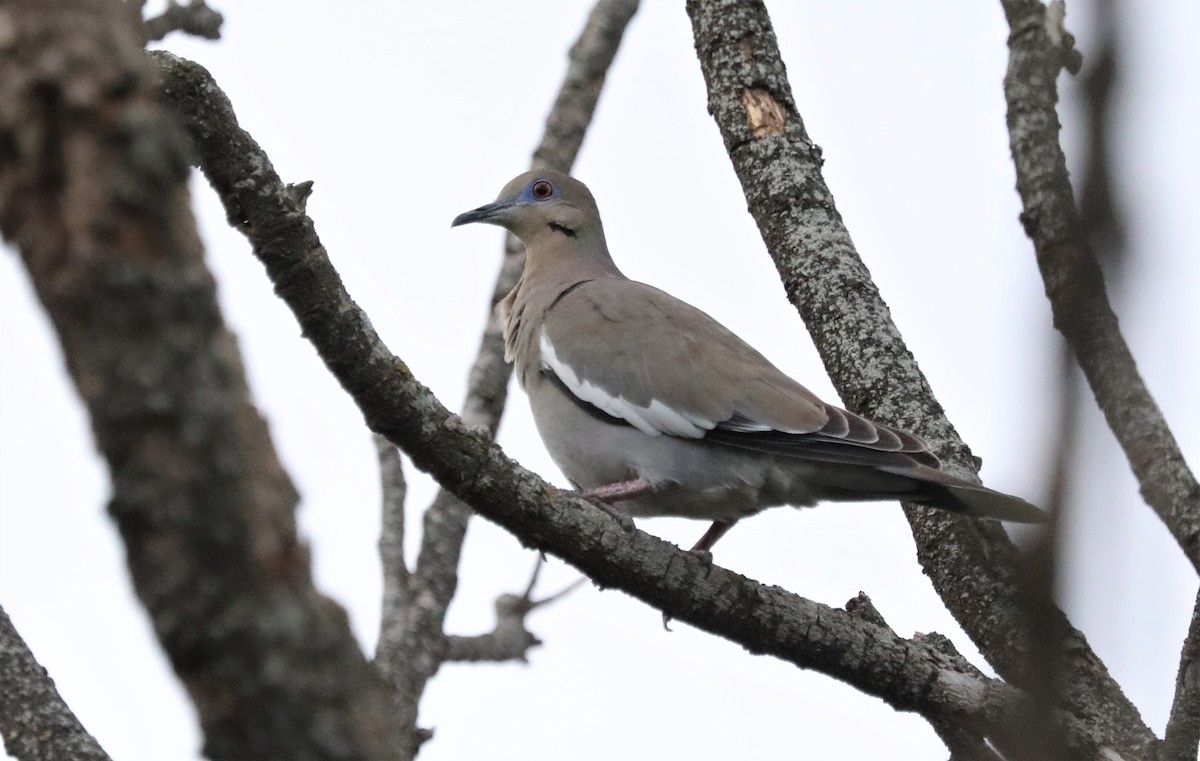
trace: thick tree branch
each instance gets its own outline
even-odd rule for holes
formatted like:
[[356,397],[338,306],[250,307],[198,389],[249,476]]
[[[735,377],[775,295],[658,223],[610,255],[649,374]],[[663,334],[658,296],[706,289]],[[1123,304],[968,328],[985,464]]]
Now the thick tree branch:
[[1140,375],[1107,297],[1102,273],[1083,231],[1059,141],[1056,77],[1073,50],[1071,37],[1047,18],[1046,7],[1037,0],[1001,0],[1010,27],[1008,71],[1005,80],[1010,145],[1017,176],[1017,188],[1023,202],[1022,224],[1035,247],[1038,264],[1053,311],[1055,325],[1070,345],[1108,423],[1128,459],[1143,496],[1170,531],[1195,569],[1200,573],[1200,485],[1189,468],[1168,425]]
[[[443,630],[446,612],[457,587],[457,567],[471,510],[448,491],[441,490],[424,514],[422,541],[414,570],[405,587],[405,609],[396,609],[394,617],[385,616],[377,653],[391,653],[389,678],[397,690],[401,720],[417,739],[426,735],[416,729],[418,702],[428,680],[435,674],[446,653],[447,644]],[[533,156],[533,165],[568,170],[574,161],[593,114],[608,71],[627,26],[638,7],[638,0],[600,0],[594,7],[580,35],[570,51],[567,72],[547,121],[543,137]],[[489,319],[470,373],[462,417],[467,424],[481,428],[494,438],[506,400],[511,368],[504,360],[502,328],[494,313],[496,304],[514,287],[524,266],[524,250],[515,237],[507,235],[502,265],[488,309]]]
[[[563,558],[601,585],[620,589],[673,617],[738,643],[751,652],[769,654],[801,667],[817,669],[884,700],[896,708],[963,722],[990,737],[1013,738],[1022,734],[1029,703],[1017,690],[1000,682],[972,677],[943,667],[943,658],[930,647],[909,641],[846,613],[740,577],[638,530],[628,531],[588,502],[552,486],[506,457],[485,432],[469,426],[442,405],[381,342],[367,317],[348,296],[309,219],[286,201],[284,188],[261,149],[237,125],[229,104],[203,68],[162,53],[154,54],[164,76],[164,94],[194,135],[203,169],[225,205],[229,219],[238,220],[275,287],[330,370],[362,410],[368,425],[404,449],[416,464],[480,513],[533,546]],[[1108,730],[1064,716],[1074,757],[1092,757],[1107,739]]]
[[[808,136],[794,100],[768,14],[759,0],[688,0],[697,52],[709,91],[709,109],[717,123],[753,215],[790,298],[805,321],[832,380],[848,408],[919,433],[953,472],[965,477],[975,473],[970,451],[950,424],[891,319],[890,313],[857,253],[820,172],[821,151]],[[1021,685],[1027,674],[1026,644],[1033,634],[1025,622],[1015,582],[1018,559],[1011,543],[998,522],[969,520],[930,509],[906,507],[921,564],[949,609],[1003,678]],[[1099,726],[1111,727],[1113,746],[1135,757],[1150,747],[1155,739],[1097,657],[1060,612],[1053,611],[1054,636],[1062,643],[1068,659],[1062,667],[1069,683],[1063,694],[1063,706]]]
[[114,490],[109,507],[125,543],[132,579],[170,661],[196,704],[209,759],[394,759],[397,738],[387,692],[356,644],[343,611],[313,588],[308,552],[295,533],[296,492],[276,457],[265,424],[252,405],[234,338],[224,326],[188,203],[188,140],[159,106],[134,7],[114,0],[21,0],[4,4],[5,41],[0,58],[0,229],[19,249],[36,291],[59,336],[70,375],[88,410],[98,448],[107,462]]
[[0,696],[0,735],[9,754],[22,761],[109,761],[109,757],[78,720],[62,698],[46,671],[36,660],[16,630],[4,609],[0,606]]

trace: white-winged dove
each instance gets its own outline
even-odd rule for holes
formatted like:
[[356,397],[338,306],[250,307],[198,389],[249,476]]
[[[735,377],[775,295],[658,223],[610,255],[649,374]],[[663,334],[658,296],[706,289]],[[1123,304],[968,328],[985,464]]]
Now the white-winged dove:
[[507,228],[525,244],[527,256],[523,277],[500,305],[507,356],[528,395],[537,428],[551,456],[575,488],[634,517],[671,515],[715,521],[695,549],[706,550],[738,519],[778,505],[810,506],[819,501],[901,500],[977,516],[1024,522],[1044,521],[1046,514],[1027,502],[939,471],[939,461],[916,436],[825,403],[707,314],[651,286],[625,278],[610,257],[596,203],[584,184],[560,172],[533,170],[508,182],[495,202],[457,216],[451,226],[481,221]]

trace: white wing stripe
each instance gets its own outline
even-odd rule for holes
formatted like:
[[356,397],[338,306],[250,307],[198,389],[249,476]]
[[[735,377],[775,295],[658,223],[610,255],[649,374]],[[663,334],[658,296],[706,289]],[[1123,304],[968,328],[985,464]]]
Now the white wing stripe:
[[620,397],[615,396],[586,380],[581,379],[574,369],[559,359],[544,330],[539,338],[543,366],[555,374],[574,395],[613,416],[624,420],[645,434],[653,436],[665,434],[688,438],[700,438],[717,424],[696,415],[690,415],[671,408],[654,398],[648,406],[636,405]]

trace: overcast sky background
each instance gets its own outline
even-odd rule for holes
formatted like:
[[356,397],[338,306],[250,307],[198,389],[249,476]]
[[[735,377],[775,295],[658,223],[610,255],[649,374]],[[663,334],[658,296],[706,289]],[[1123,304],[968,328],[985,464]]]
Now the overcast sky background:
[[[286,182],[316,181],[308,210],[348,288],[391,348],[449,407],[460,405],[499,260],[501,233],[489,227],[448,228],[455,214],[491,200],[506,180],[525,169],[591,2],[328,3],[217,3],[226,16],[224,39],[214,44],[173,36],[162,46],[207,66]],[[1007,29],[998,1],[921,0],[905,2],[769,2],[800,112],[826,159],[825,175],[861,254],[952,422],[984,463],[984,483],[1040,502],[1052,430],[1056,340],[1030,244],[1020,229],[1002,95]],[[629,597],[587,586],[529,621],[544,643],[525,665],[446,666],[426,692],[421,722],[437,731],[420,756],[425,761],[473,758],[945,758],[945,751],[926,723],[816,673],[804,672],[679,624],[665,634],[657,613]],[[193,713],[132,594],[120,543],[105,510],[109,486],[55,339],[14,253],[0,255],[0,600],[75,712],[114,759],[198,759],[200,740]],[[628,276],[658,285],[714,315],[823,397],[838,399],[763,247],[711,117],[682,2],[647,0],[627,33],[575,171],[599,200],[613,256]],[[1200,4],[1176,1],[1118,3],[1126,57],[1119,97],[1117,185],[1130,224],[1130,270],[1116,305],[1139,366],[1194,468],[1200,460],[1197,214]],[[195,177],[195,206],[227,320],[239,337],[254,394],[303,499],[299,516],[320,588],[346,606],[364,649],[373,650],[379,614],[378,491],[374,453],[360,415],[321,364],[203,179]],[[1140,498],[1123,458],[1088,397],[1082,470],[1069,520],[1063,603],[1153,728],[1162,733],[1197,580],[1170,537]],[[920,571],[907,526],[896,504],[774,510],[745,522],[718,546],[718,564],[833,606],[864,590],[898,633],[941,631],[983,665]],[[491,628],[494,596],[522,589],[535,558],[504,531],[477,519],[470,530],[449,630],[467,635]],[[524,395],[514,388],[499,440],[522,463],[563,484],[533,430]],[[435,487],[409,467],[410,543]],[[696,540],[705,524],[659,518],[641,527],[682,544]],[[1089,55],[1089,6],[1074,1],[1066,21]],[[1078,159],[1078,99],[1065,85],[1066,143]],[[549,594],[578,576],[552,559],[541,586]]]

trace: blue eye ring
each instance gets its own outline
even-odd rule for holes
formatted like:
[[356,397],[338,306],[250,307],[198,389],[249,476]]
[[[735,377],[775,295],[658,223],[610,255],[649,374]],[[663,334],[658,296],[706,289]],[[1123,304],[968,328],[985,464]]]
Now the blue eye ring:
[[547,200],[554,196],[555,190],[552,184],[548,180],[540,179],[530,184],[529,193],[532,198],[537,201],[542,201]]

